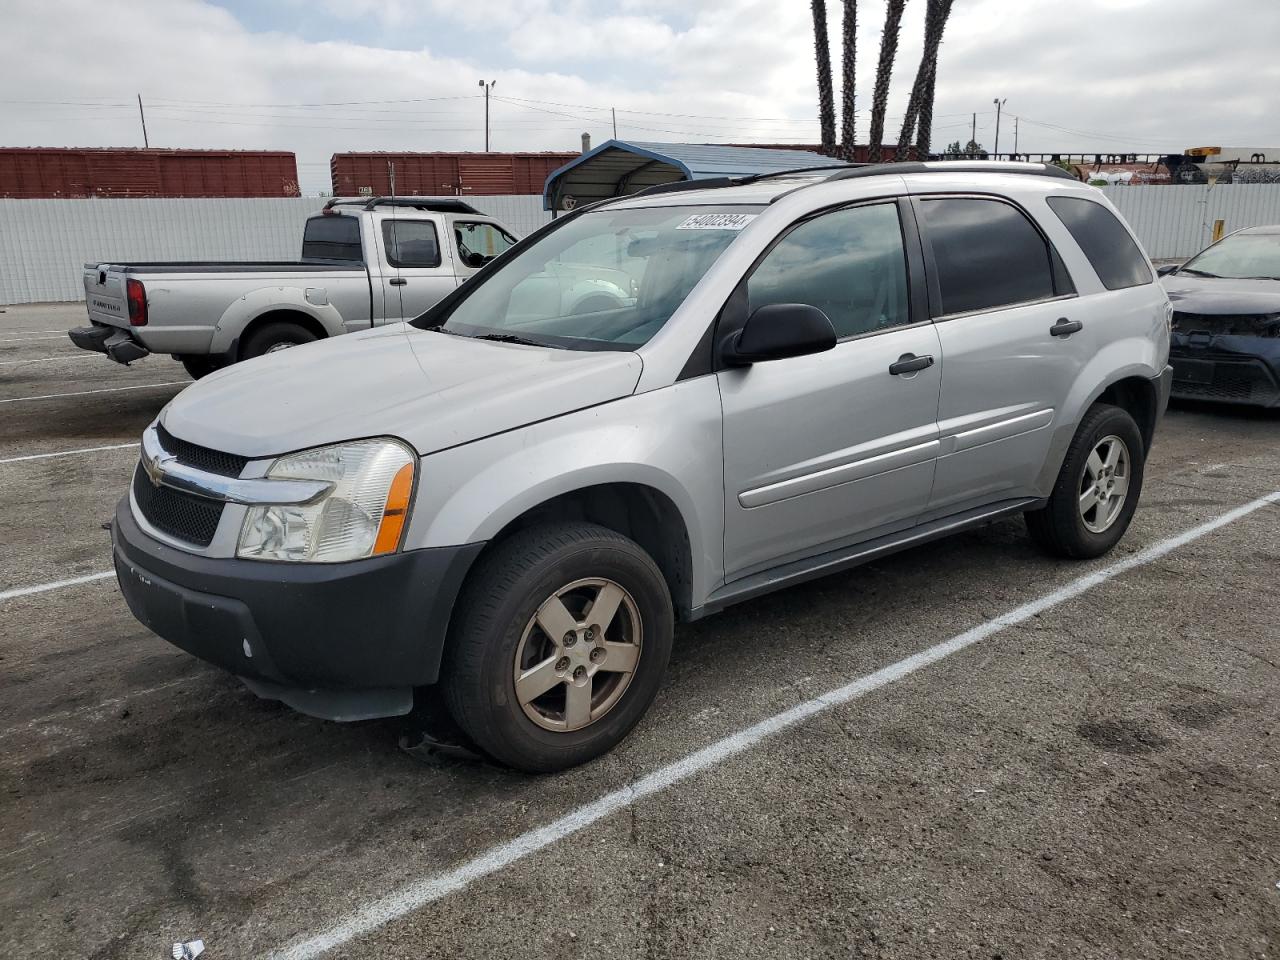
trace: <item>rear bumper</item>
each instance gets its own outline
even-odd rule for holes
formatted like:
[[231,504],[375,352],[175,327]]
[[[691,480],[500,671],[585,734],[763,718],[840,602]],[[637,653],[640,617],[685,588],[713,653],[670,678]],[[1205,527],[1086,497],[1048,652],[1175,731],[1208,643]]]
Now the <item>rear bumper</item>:
[[117,362],[125,364],[141,359],[149,355],[150,351],[133,337],[131,331],[103,325],[92,325],[68,330],[68,336],[77,347],[105,354]]
[[175,646],[238,675],[259,695],[281,700],[308,714],[348,721],[407,712],[412,704],[412,688],[433,683],[438,677],[451,612],[465,575],[484,544],[420,550],[340,564],[293,564],[197,556],[169,547],[145,535],[133,519],[127,497],[117,508],[112,531],[116,573],[124,598],[138,620]]

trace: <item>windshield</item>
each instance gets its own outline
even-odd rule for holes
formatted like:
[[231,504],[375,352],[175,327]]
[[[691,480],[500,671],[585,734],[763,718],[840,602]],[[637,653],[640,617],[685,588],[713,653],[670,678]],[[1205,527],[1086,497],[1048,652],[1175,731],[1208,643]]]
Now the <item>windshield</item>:
[[1238,279],[1256,278],[1280,279],[1280,234],[1238,234],[1227,238],[1205,250],[1182,267],[1178,272],[1198,276]]
[[658,332],[722,252],[756,214],[758,206],[709,207],[692,205],[637,209],[607,209],[586,213],[520,250],[457,305],[438,328],[449,333],[570,348],[631,350],[646,343]]

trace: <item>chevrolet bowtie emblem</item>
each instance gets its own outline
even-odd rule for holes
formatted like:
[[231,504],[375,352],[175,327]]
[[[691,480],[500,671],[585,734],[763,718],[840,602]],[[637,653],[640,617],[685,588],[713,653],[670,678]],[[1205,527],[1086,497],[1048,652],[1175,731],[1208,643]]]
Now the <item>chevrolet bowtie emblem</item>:
[[159,487],[165,472],[165,466],[178,460],[175,455],[162,452],[153,459],[142,458],[142,466],[153,486]]

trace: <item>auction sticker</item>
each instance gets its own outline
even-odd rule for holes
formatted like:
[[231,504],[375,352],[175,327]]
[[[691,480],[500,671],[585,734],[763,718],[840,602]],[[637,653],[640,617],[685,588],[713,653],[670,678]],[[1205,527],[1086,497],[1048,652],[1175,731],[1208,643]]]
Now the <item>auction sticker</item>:
[[719,230],[740,231],[759,215],[755,214],[744,214],[718,213],[709,214],[692,215],[675,228],[679,230]]

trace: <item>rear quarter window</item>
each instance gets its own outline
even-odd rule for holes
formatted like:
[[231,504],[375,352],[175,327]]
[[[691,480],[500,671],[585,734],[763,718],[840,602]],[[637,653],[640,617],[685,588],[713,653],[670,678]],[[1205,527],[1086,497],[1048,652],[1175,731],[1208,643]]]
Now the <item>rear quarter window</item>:
[[923,198],[920,204],[923,222],[933,253],[942,316],[993,309],[1044,300],[1075,292],[1054,250],[1019,209],[1001,200],[965,197]]
[[1153,278],[1144,255],[1120,221],[1105,206],[1083,198],[1057,196],[1047,198],[1048,205],[1063,223],[1081,249],[1108,290],[1116,290],[1151,283]]
[[302,261],[345,261],[355,263],[364,263],[360,234],[360,225],[357,218],[343,215],[322,215],[308,219],[305,225],[302,248]]

